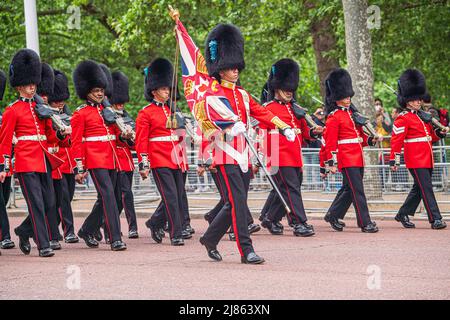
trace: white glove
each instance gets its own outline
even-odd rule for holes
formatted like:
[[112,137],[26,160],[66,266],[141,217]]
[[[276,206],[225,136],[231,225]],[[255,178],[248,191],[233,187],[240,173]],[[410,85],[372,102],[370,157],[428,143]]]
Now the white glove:
[[240,135],[238,134],[245,133],[247,130],[245,125],[243,122],[239,121],[240,122],[236,122],[231,129],[229,135],[234,137]]
[[293,130],[289,128],[285,129],[283,133],[287,139],[288,141],[292,142],[294,141],[296,136]]

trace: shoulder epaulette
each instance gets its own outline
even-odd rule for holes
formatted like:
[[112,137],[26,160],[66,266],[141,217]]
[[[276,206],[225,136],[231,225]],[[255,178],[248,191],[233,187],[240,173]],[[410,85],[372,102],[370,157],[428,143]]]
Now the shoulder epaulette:
[[408,114],[408,111],[403,111],[398,115],[402,116]]
[[269,101],[263,104],[262,106],[265,107],[271,103],[275,101],[274,100],[270,100],[272,101]]
[[333,111],[328,114],[328,116],[330,116],[334,114],[335,112],[339,110],[340,109],[334,109]]
[[144,110],[152,105],[152,103],[151,103],[147,105],[142,108],[142,110]]
[[5,107],[5,109],[13,105],[19,101],[18,99],[16,100]]
[[83,104],[79,106],[79,107],[75,110],[78,111],[86,107],[87,105],[88,104]]

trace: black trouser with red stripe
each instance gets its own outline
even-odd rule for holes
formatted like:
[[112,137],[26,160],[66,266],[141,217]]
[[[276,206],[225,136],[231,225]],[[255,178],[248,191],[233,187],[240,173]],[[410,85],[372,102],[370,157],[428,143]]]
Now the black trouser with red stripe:
[[226,186],[222,184],[218,175],[218,171],[214,171],[216,172],[211,172],[211,175],[214,182],[219,193],[220,197],[220,199],[216,206],[207,213],[209,216],[210,221],[212,221],[217,215],[225,204],[224,198],[226,197],[225,192]]
[[328,211],[330,212],[331,217],[343,219],[352,202],[356,213],[357,223],[359,227],[366,227],[371,221],[364,190],[363,182],[364,168],[362,167],[349,167],[342,169],[343,184],[331,206]]
[[203,239],[209,244],[213,246],[217,245],[230,226],[231,224],[236,238],[237,245],[241,256],[245,256],[254,251],[248,229],[248,220],[247,191],[245,174],[238,165],[231,165],[221,165],[217,167],[219,179],[226,186],[225,191],[226,196],[224,205],[203,236]]
[[58,223],[61,223],[64,235],[74,234],[74,223],[73,214],[71,206],[71,202],[73,198],[75,187],[75,180],[73,174],[63,174],[62,179],[54,179],[53,182],[54,187],[56,196],[56,205],[58,213]]
[[97,195],[97,199],[90,214],[86,219],[81,229],[88,234],[93,234],[99,230],[100,226],[104,223],[105,231],[109,237],[111,243],[121,240],[120,224],[118,208],[114,192],[117,181],[117,171],[113,169],[113,170],[97,168],[98,169],[88,169],[91,176],[98,194]]
[[271,221],[274,222],[280,222],[286,213],[286,210],[278,195],[274,189],[273,188],[270,192],[268,197],[261,211],[261,213],[262,219],[267,218]]
[[184,216],[184,211],[185,205],[183,202],[183,193],[185,193],[183,173],[181,169],[160,168],[153,168],[152,172],[155,182],[161,196],[161,202],[159,207],[149,220],[150,224],[156,227],[162,227],[165,222],[165,214],[167,214],[167,220],[171,239],[177,238],[181,238]]
[[349,208],[352,202],[344,201],[344,203],[340,203],[341,201],[341,197],[345,190],[345,189],[341,187],[338,191],[328,211],[329,213],[331,208],[334,208],[339,205],[338,204],[339,202],[340,208],[340,212],[337,212],[335,216],[336,218],[340,219],[344,219],[345,215]]
[[[214,176],[213,174],[213,179],[220,194],[221,198],[219,202],[216,206],[212,211],[212,214],[210,215],[211,219],[214,219],[220,211],[223,206],[224,202],[223,198],[224,199],[226,199],[226,193],[225,195],[226,185],[219,177],[217,172]],[[248,194],[252,174],[249,167],[249,171],[243,173],[244,182],[246,193]],[[247,208],[246,212],[247,216],[248,224],[252,224],[254,221],[250,211],[247,204]],[[230,231],[233,232],[233,230]]]
[[[185,189],[185,185],[187,178],[187,172],[182,173],[183,177],[183,191],[181,195],[181,199],[182,203],[181,212],[182,217],[181,221],[182,231],[190,224],[190,219],[189,208],[186,190]],[[163,228],[165,224],[168,220],[168,217],[165,204],[161,201],[158,206],[151,218],[147,220],[158,228]]]
[[427,213],[428,219],[431,224],[436,220],[441,220],[442,218],[434,193],[431,178],[433,169],[429,168],[416,168],[414,169],[409,169],[410,172],[414,179],[414,184],[405,201],[399,211],[399,214],[404,216],[409,215],[413,216],[415,213],[419,205],[422,199]]
[[11,239],[10,232],[10,228],[9,219],[7,213],[6,206],[8,202],[11,189],[11,177],[6,177],[4,182],[0,184],[1,189],[0,192],[0,241],[7,239]]
[[117,203],[119,215],[120,215],[123,209],[125,213],[126,217],[128,223],[129,231],[137,231],[137,222],[135,209],[134,204],[134,199],[132,189],[133,175],[133,171],[119,171],[115,191],[115,195]]
[[59,233],[57,219],[56,201],[54,193],[53,182],[51,175],[51,166],[47,160],[48,173],[42,173],[34,172],[16,173],[28,208],[29,214],[19,227],[17,227],[17,231],[20,235],[32,237],[34,240],[39,250],[51,247],[48,240],[58,240]]
[[[307,219],[303,203],[301,192],[301,186],[303,177],[302,168],[298,167],[279,167],[276,174],[272,176],[273,179],[290,209],[292,212],[287,214],[288,222],[294,224],[305,223]],[[274,206],[274,210],[268,213],[269,220],[273,221],[277,221],[277,216],[281,211]],[[278,200],[283,207],[281,200]]]

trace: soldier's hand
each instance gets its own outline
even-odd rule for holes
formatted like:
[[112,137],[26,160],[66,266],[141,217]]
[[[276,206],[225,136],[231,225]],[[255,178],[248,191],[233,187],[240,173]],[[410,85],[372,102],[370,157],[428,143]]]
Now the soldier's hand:
[[443,130],[441,130],[441,134],[443,135],[447,134],[450,130],[450,128],[449,127],[445,127],[445,129]]
[[198,166],[197,168],[197,172],[198,176],[203,176],[206,170],[204,166]]
[[87,176],[87,172],[83,173],[80,173],[75,176],[75,179],[78,184],[84,184],[86,176]]
[[68,127],[65,127],[64,131],[63,131],[60,133],[64,136],[68,135],[72,133],[72,127],[70,126],[66,126]]
[[139,175],[140,174],[142,179],[144,180],[148,178],[149,172],[151,170],[147,169],[145,170],[143,170],[139,171]]
[[5,172],[0,172],[0,182],[3,183],[5,181],[7,173]]
[[259,167],[255,165],[252,165],[252,171],[255,176],[259,171]]
[[395,165],[390,167],[392,172],[394,172],[398,171],[398,166]]
[[336,166],[333,166],[329,167],[329,169],[330,173],[335,174],[337,173],[337,167]]
[[314,134],[319,135],[323,133],[324,129],[322,126],[318,126],[314,128],[313,131]]

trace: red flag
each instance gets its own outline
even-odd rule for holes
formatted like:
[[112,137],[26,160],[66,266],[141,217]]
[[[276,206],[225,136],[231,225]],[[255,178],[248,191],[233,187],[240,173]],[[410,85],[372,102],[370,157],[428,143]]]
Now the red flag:
[[221,130],[235,123],[239,118],[233,111],[229,102],[225,96],[219,82],[215,79],[209,76],[204,57],[192,40],[182,23],[178,19],[176,31],[177,39],[180,49],[182,61],[182,76],[185,96],[189,107],[195,118],[201,127],[203,134],[208,137],[215,133],[217,130]]

